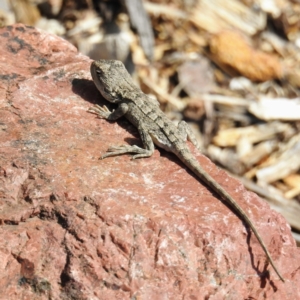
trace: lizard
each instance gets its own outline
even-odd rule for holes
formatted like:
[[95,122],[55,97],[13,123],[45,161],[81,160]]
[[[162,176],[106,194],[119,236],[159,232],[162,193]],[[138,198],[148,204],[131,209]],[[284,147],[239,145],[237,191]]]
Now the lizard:
[[115,60],[100,60],[92,62],[90,67],[91,75],[95,85],[105,99],[110,102],[118,105],[116,109],[111,111],[105,106],[101,106],[97,105],[90,107],[88,111],[95,114],[99,117],[110,121],[114,121],[123,116],[137,128],[143,144],[144,148],[134,145],[111,146],[104,155],[101,156],[101,159],[122,154],[129,153],[133,153],[132,159],[151,157],[154,152],[155,145],[163,149],[176,155],[188,169],[189,169],[202,181],[230,205],[240,218],[243,221],[251,228],[260,244],[268,260],[280,279],[284,282],[284,279],[276,267],[270,254],[255,226],[246,213],[228,192],[205,171],[192,153],[187,145],[186,140],[190,141],[195,147],[199,149],[197,141],[191,129],[185,121],[180,121],[177,126],[167,117],[159,107],[159,102],[142,92],[134,83],[130,75],[121,61]]

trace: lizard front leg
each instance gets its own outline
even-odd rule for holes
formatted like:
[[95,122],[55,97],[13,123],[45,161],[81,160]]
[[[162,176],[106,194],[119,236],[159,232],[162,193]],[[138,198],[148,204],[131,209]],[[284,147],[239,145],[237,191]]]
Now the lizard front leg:
[[[150,135],[144,127],[141,124],[138,128],[138,130],[145,148],[142,148],[135,145],[131,146],[129,145],[111,146],[104,155],[101,156],[101,160],[108,157],[115,156],[128,153],[137,153],[136,155],[132,156],[132,160],[133,159],[152,156],[154,149],[154,145]],[[113,121],[125,115],[128,110],[128,105],[125,103],[121,103],[116,110],[112,111],[112,112],[105,106],[102,107],[98,105],[91,107],[88,111],[95,114],[100,118],[101,118]]]
[[133,145],[134,146],[129,145],[111,146],[108,150],[104,155],[102,155],[101,159],[103,159],[107,157],[119,155],[129,153],[137,153],[131,157],[133,158],[131,159],[151,157],[154,151],[154,144],[150,135],[146,129],[141,125],[138,128],[139,133],[145,148],[137,147],[139,146]]
[[90,107],[88,110],[88,112],[95,114],[100,118],[109,120],[114,121],[123,116],[127,113],[128,109],[128,105],[126,103],[122,103],[120,104],[119,104],[116,110],[111,111],[105,106],[102,107],[98,105],[93,106],[95,107]]

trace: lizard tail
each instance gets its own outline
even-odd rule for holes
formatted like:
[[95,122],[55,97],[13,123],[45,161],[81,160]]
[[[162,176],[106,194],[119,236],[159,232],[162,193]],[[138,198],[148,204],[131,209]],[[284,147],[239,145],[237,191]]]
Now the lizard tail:
[[206,184],[214,191],[233,208],[238,215],[241,219],[241,220],[246,222],[246,223],[252,230],[258,240],[268,259],[270,263],[280,279],[285,283],[285,280],[277,269],[268,250],[263,241],[260,235],[256,229],[254,225],[246,213],[238,204],[229,194],[226,190],[219,185],[208,173],[204,171],[197,160],[191,155],[187,155],[187,149],[178,149],[176,152],[177,157],[201,180]]

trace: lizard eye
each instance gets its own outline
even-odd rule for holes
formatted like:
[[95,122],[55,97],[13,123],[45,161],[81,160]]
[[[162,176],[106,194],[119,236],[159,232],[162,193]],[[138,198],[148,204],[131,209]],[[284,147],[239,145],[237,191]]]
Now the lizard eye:
[[98,69],[97,68],[96,73],[99,75],[103,74],[102,73],[102,71]]

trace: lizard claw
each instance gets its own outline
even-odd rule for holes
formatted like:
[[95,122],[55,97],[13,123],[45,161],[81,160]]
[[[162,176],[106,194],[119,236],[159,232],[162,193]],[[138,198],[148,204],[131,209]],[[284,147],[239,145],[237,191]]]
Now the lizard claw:
[[105,105],[102,107],[98,105],[93,106],[95,107],[90,107],[88,110],[88,112],[95,114],[100,118],[107,119],[108,117],[111,113],[111,112]]

